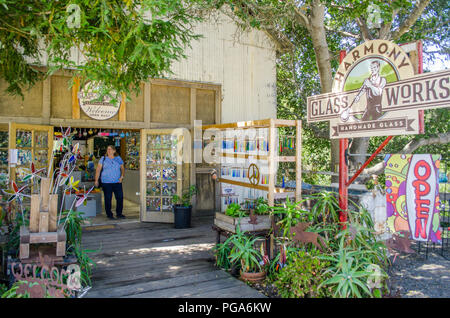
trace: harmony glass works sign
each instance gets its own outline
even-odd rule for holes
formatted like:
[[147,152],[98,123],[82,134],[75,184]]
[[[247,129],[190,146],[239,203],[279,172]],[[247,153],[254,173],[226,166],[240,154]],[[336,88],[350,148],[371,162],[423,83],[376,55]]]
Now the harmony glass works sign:
[[330,138],[339,138],[415,134],[419,134],[419,119],[418,110],[446,107],[450,104],[450,70],[415,75],[413,66],[406,52],[393,42],[382,40],[373,40],[364,43],[355,48],[344,58],[337,71],[334,79],[332,93],[307,97],[307,122],[330,121]]

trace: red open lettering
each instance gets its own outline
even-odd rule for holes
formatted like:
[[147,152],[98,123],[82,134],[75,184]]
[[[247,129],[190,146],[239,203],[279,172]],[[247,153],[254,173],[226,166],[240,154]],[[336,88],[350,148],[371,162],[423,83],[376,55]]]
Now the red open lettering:
[[[422,199],[422,197],[428,195],[430,191],[430,185],[426,181],[429,177],[431,173],[431,168],[427,162],[423,160],[419,160],[414,169],[414,174],[417,180],[413,181],[412,184],[415,190],[415,205],[416,209],[415,232],[414,236],[418,239],[419,235],[424,239],[428,238],[426,233],[428,216],[429,214],[429,208],[430,200]],[[424,167],[424,175],[419,174],[419,169]]]
[[425,239],[427,238],[426,232],[429,209],[428,206],[422,206],[422,204],[427,205],[431,204],[429,200],[423,200],[417,199],[415,200],[416,206],[416,219],[415,236],[416,238],[420,236]]
[[[420,180],[427,180],[429,177],[431,173],[431,169],[429,165],[426,161],[422,160],[421,160],[417,162],[415,167],[414,170],[415,177]],[[425,167],[425,171],[424,175],[420,175],[419,173],[419,169],[423,167],[424,169]]]

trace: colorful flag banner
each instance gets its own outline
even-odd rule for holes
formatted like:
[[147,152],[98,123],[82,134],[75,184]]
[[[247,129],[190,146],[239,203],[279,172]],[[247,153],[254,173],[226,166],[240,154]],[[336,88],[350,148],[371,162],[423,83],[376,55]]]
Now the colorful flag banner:
[[425,242],[430,241],[434,243],[441,243],[441,235],[442,231],[440,227],[439,212],[440,203],[439,196],[439,168],[441,155],[419,154],[389,154],[385,156],[386,194],[387,226],[390,232],[396,233],[401,232],[409,232],[413,240]]

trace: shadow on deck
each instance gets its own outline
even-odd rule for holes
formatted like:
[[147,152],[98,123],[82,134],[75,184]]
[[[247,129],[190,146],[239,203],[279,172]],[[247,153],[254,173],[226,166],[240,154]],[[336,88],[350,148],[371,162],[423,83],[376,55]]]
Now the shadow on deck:
[[215,233],[211,228],[213,217],[194,218],[190,229],[174,229],[172,224],[142,223],[136,222],[115,224],[95,230],[85,228],[83,234],[83,248],[98,250],[89,255],[97,265],[93,270],[92,288],[84,297],[91,298],[128,297],[151,298],[182,298],[186,297],[195,298],[259,298],[265,296],[227,273],[214,267],[214,263],[212,249],[215,243]]

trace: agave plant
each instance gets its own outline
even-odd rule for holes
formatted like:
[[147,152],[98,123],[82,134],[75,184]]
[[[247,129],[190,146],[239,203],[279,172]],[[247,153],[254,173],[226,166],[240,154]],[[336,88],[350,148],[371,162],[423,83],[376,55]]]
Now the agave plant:
[[306,221],[310,221],[309,211],[304,210],[300,207],[303,201],[297,202],[291,202],[288,197],[285,203],[281,206],[277,206],[272,208],[272,214],[280,220],[276,223],[283,231],[283,236],[288,236],[291,227],[295,226],[299,222]]
[[[372,297],[381,295],[379,288],[383,287],[383,281],[387,276],[384,270],[378,266],[379,262],[377,249],[382,247],[375,243],[371,247],[367,244],[362,244],[360,240],[356,241],[355,245],[346,245],[349,230],[344,230],[339,238],[339,249],[331,255],[322,255],[318,258],[326,260],[331,262],[331,267],[324,273],[331,274],[331,278],[322,283],[323,286],[333,286],[334,292],[334,296],[339,297],[356,297],[360,298],[366,296]],[[372,286],[374,279],[377,280],[377,284]],[[377,269],[374,274],[373,268]]]
[[255,243],[262,238],[258,237],[254,237],[246,235],[240,230],[239,223],[236,228],[236,233],[228,238],[224,243],[225,244],[232,246],[230,251],[229,258],[231,263],[241,262],[242,270],[246,272],[259,272],[262,268],[260,263],[262,260],[262,256],[259,250],[255,248]]
[[227,244],[223,243],[220,243],[215,245],[213,249],[215,257],[216,257],[216,266],[223,269],[227,270],[231,268],[231,263],[229,259],[229,255],[231,251],[231,247]]
[[318,223],[321,222],[325,225],[327,223],[335,223],[339,222],[339,211],[340,211],[338,199],[337,200],[338,195],[335,192],[323,191],[322,192],[316,193],[311,195],[310,198],[317,201],[314,205],[311,210],[312,216],[314,221]]

